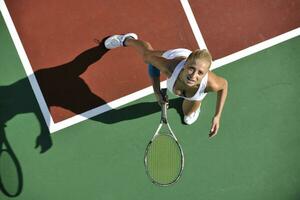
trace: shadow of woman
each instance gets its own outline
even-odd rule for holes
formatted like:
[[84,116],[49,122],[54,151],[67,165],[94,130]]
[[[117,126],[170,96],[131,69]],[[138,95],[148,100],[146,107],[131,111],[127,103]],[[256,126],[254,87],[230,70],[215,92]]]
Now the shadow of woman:
[[39,70],[36,71],[35,74],[37,80],[47,104],[48,108],[53,106],[57,106],[68,110],[76,114],[80,114],[84,112],[102,105],[107,103],[101,98],[97,96],[90,90],[88,85],[85,82],[80,76],[82,74],[94,63],[100,60],[108,50],[104,46],[103,41],[106,39],[103,39],[98,45],[83,52],[70,62],[57,66]]
[[[102,114],[93,118],[93,120],[108,124],[112,124],[117,123],[123,121],[136,119],[142,117],[153,114],[159,112],[161,112],[161,109],[157,102],[141,102],[143,103],[139,103],[128,106],[118,109],[114,109],[108,112]],[[180,98],[176,98],[174,99],[170,99],[169,102],[169,109],[175,109],[181,118],[181,123],[185,125],[184,121],[183,120],[182,101],[184,101]]]
[[[105,37],[98,45],[83,52],[70,62],[58,66],[37,70],[34,74],[48,107],[55,106],[66,109],[74,113],[79,114],[107,103],[102,98],[93,93],[85,82],[80,76],[83,73],[94,63],[100,60],[108,51],[104,46]],[[52,142],[48,128],[31,88],[27,77],[10,85],[4,86],[0,86],[0,125],[1,129],[0,138],[0,147],[7,146],[10,150],[10,156],[17,169],[19,185],[16,194],[11,194],[7,193],[3,184],[0,184],[0,189],[8,196],[12,195],[17,196],[22,192],[23,180],[21,166],[8,141],[5,136],[5,127],[9,121],[17,115],[23,113],[34,113],[38,120],[40,127],[40,132],[36,139],[36,143],[35,148],[40,148],[40,154],[48,151],[52,146]],[[126,120],[134,119],[151,114],[156,112],[160,112],[160,108],[156,102],[145,102],[110,111],[92,119],[104,123],[111,124]],[[172,99],[169,103],[171,108],[175,108],[182,117],[181,104],[181,99]]]
[[[46,101],[48,107],[57,106],[67,109],[77,114],[83,113],[83,112],[95,107],[106,103],[103,99],[92,93],[87,84],[79,77],[93,63],[101,59],[104,54],[108,51],[103,44],[104,38],[98,45],[85,51],[79,55],[74,60],[59,66],[39,70],[34,73]],[[0,147],[6,147],[10,160],[14,163],[17,170],[19,185],[16,193],[10,193],[6,188],[2,178],[0,182],[0,189],[6,196],[17,196],[22,192],[23,180],[21,166],[16,155],[13,151],[11,146],[6,138],[6,133],[4,128],[11,119],[20,114],[28,113],[32,113],[36,116],[40,126],[40,132],[36,139],[35,148],[40,148],[40,153],[44,153],[52,147],[52,142],[48,128],[31,88],[28,78],[30,79],[35,77],[26,77],[10,85],[0,86]],[[2,159],[4,154],[3,153],[0,157],[1,164],[5,167],[6,161]],[[5,177],[4,172],[8,169],[0,169],[0,177]]]
[[[57,106],[68,110],[79,115],[89,110],[100,106],[107,103],[100,97],[93,93],[83,79],[79,76],[86,71],[90,65],[100,60],[109,50],[104,47],[104,42],[107,37],[100,42],[98,46],[92,48],[85,51],[79,55],[72,61],[68,63],[54,67],[39,70],[34,72],[47,104],[48,108],[52,106]],[[144,102],[118,109],[114,109],[97,117],[91,119],[104,123],[113,124],[121,121],[133,119],[152,114],[156,112],[160,112],[160,108],[156,102]],[[180,115],[183,116],[181,105],[182,101],[179,99],[174,99],[169,102],[170,108],[175,108]],[[183,117],[182,122],[183,124]]]
[[[34,113],[39,123],[40,127],[40,132],[36,140],[35,148],[40,147],[40,152],[43,153],[52,147],[52,143],[48,129],[37,103],[30,86],[29,82],[27,78],[24,78],[10,85],[4,86],[0,86],[0,152],[0,189],[5,195],[10,197],[14,197],[18,196],[21,192],[23,187],[23,179],[21,166],[17,158],[17,155],[14,153],[13,148],[10,144],[6,136],[5,128],[7,123],[12,119],[19,114],[30,113]],[[7,181],[7,177],[13,177],[15,175],[15,180],[11,182],[10,178]],[[22,129],[17,129],[27,132],[26,127],[22,127]],[[16,171],[12,170],[16,169]]]

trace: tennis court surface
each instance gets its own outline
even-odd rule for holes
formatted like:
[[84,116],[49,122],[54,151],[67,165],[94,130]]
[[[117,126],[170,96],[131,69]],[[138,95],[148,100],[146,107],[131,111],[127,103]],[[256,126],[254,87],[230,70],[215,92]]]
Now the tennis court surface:
[[[0,33],[0,146],[2,150],[0,156],[0,199],[34,200],[39,199],[89,199],[93,200],[104,199],[207,199],[249,199],[296,200],[300,198],[300,163],[299,159],[300,143],[299,127],[300,103],[299,83],[300,79],[300,13],[300,2],[296,0],[262,1],[197,1],[193,0],[169,1],[165,0],[145,1],[98,1],[94,0],[80,1],[53,1],[45,3],[34,0],[6,1],[1,1]],[[108,51],[95,43],[95,39],[101,40],[111,34],[137,32],[140,38],[149,41],[156,49],[189,48],[187,49],[208,48],[214,57],[214,72],[229,81],[229,91],[218,135],[212,139],[207,139],[215,107],[216,95],[208,94],[202,104],[202,112],[197,122],[190,126],[182,124],[181,113],[181,100],[171,95],[168,120],[185,153],[185,165],[182,177],[176,184],[168,187],[160,187],[151,183],[146,175],[143,160],[146,146],[157,128],[160,117],[160,111],[151,89],[146,66],[132,49],[124,48]],[[2,153],[4,149],[9,149],[9,154]]]

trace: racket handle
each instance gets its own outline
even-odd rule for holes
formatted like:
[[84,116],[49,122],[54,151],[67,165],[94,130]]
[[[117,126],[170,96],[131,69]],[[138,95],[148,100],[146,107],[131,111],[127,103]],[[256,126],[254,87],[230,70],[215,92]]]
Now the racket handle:
[[161,121],[166,124],[167,124],[167,113],[168,103],[166,102],[164,103],[163,103],[161,107],[162,107],[161,117]]
[[167,89],[165,88],[166,89],[161,89],[161,91],[160,91],[164,101],[167,103],[170,102],[168,100]]

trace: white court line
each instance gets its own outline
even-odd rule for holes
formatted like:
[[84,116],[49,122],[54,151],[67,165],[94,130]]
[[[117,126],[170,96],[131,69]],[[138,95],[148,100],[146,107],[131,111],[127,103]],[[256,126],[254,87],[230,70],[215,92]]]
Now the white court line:
[[[220,67],[250,55],[256,53],[265,49],[283,42],[287,40],[291,39],[300,35],[300,28],[298,28],[283,34],[267,40],[247,48],[232,54],[219,59],[213,61],[212,65],[211,70],[213,70]],[[188,0],[180,0],[181,3],[193,32],[194,36],[195,37],[198,44],[199,48],[204,49],[202,48],[208,49],[202,34],[197,23],[192,10],[191,8]]]
[[[4,2],[0,0],[0,9],[10,33],[27,75],[45,119],[50,132],[53,133],[60,130],[85,120],[110,110],[119,107],[128,103],[146,96],[153,93],[152,87],[151,86],[118,99],[101,106],[88,111],[57,123],[54,123],[48,108],[46,104],[36,79],[33,73],[32,68],[25,51],[12,20],[6,6]],[[275,45],[292,38],[300,35],[300,28],[296,29],[286,33],[240,51],[220,59],[214,61],[213,63],[212,70],[240,59],[246,56],[253,54],[257,52]],[[191,26],[195,37],[199,47],[208,49],[207,47],[194,16],[190,6],[188,0],[181,0],[181,3],[186,14],[189,22]],[[162,81],[162,87],[166,87],[166,81]]]
[[263,50],[283,42],[298,36],[300,35],[300,28],[296,28],[298,29],[295,29],[280,35],[254,45],[242,50],[232,54],[219,59],[215,60],[212,65],[211,70],[218,68],[225,65],[241,59],[245,57]]
[[41,110],[44,118],[48,127],[48,128],[54,125],[54,122],[49,111],[46,103],[34,74],[30,63],[23,46],[21,41],[19,37],[13,22],[5,3],[3,0],[0,0],[0,10],[2,14],[11,36],[14,44],[16,48],[21,61],[25,70],[27,76],[30,82],[32,88],[36,97]]
[[190,25],[192,29],[192,31],[197,42],[199,48],[203,49],[207,49],[207,46],[205,42],[202,34],[198,26],[198,24],[195,18],[192,10],[188,1],[189,0],[180,0],[181,3],[186,15]]
[[[96,116],[100,114],[111,110],[144,97],[153,93],[152,85],[148,87],[133,93],[125,96],[113,101],[101,106],[85,112],[83,113],[54,124],[54,125],[50,127],[50,132],[52,133],[70,126],[76,124],[85,120]],[[160,83],[162,88],[166,88],[166,81],[164,81]]]

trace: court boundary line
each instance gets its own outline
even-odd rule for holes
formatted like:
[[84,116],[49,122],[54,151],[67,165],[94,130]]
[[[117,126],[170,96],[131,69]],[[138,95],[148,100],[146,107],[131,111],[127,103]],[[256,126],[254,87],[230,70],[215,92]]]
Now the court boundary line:
[[[268,48],[274,46],[287,40],[291,39],[300,35],[300,27],[295,29],[287,32],[269,39],[248,47],[244,49],[213,61],[211,68],[211,70],[213,70],[248,56]],[[194,15],[191,7],[189,3],[189,0],[180,0],[181,3],[187,17],[193,33],[196,40],[199,48],[203,47],[206,49],[208,49],[203,36],[200,30],[197,22]]]
[[[152,85],[143,89],[110,102],[106,104],[77,115],[59,122],[55,123],[54,122],[40,88],[37,81],[30,63],[15,27],[4,0],[0,2],[0,10],[18,53],[37,100],[50,133],[53,133],[98,115],[108,111],[119,107],[151,94],[153,93]],[[213,62],[211,71],[213,70],[263,50],[298,36],[300,35],[300,28],[297,28],[259,43],[214,61]],[[189,0],[180,0],[182,6],[192,29],[195,38],[199,47],[202,46],[207,48],[205,42],[188,1]],[[161,82],[162,87],[166,87],[166,81]]]
[[282,43],[295,37],[300,36],[300,28],[297,28],[277,36],[256,44],[234,53],[213,61],[212,68],[210,69],[216,69],[223,66],[241,59],[248,56],[256,53],[276,45]]
[[7,7],[4,0],[0,1],[0,9],[8,30],[12,39],[16,49],[19,56],[24,69],[27,76],[31,85],[33,91],[37,100],[43,116],[45,120],[49,130],[50,132],[50,127],[54,126],[55,124],[42,93],[35,76],[29,60],[26,53],[13,22],[13,21],[10,15]]
[[[105,112],[112,110],[139,99],[149,95],[153,93],[152,85],[143,89],[130,94],[115,100],[107,103],[103,105],[90,110],[83,113],[64,120],[56,123],[51,127],[50,126],[51,133],[55,132],[68,127],[72,125],[74,125],[87,119],[89,119]],[[165,88],[166,86],[166,81],[162,81],[161,83],[161,87]]]
[[191,27],[193,33],[196,41],[197,41],[198,47],[203,49],[207,49],[207,46],[204,39],[194,15],[191,7],[188,0],[180,0],[181,4],[186,15],[189,23]]

